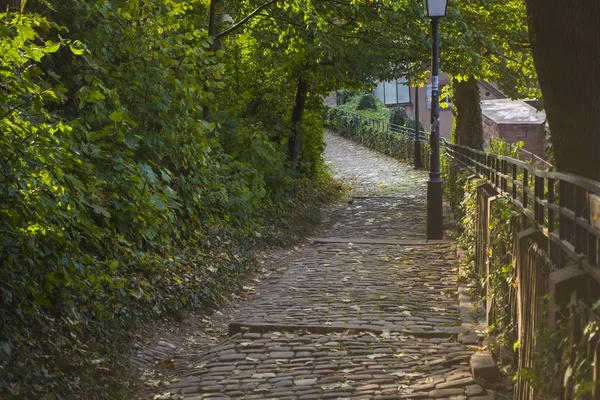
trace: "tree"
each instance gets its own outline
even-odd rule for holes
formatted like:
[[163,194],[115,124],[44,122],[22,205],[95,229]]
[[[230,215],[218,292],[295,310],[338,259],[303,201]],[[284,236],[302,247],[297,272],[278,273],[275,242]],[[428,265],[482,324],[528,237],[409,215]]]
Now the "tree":
[[543,95],[543,102],[551,132],[552,148],[557,170],[575,174],[600,181],[600,164],[597,157],[600,152],[600,104],[596,98],[600,90],[600,76],[598,69],[600,62],[600,4],[593,0],[570,2],[558,0],[526,0],[533,56]]
[[476,82],[480,79],[498,83],[501,89],[511,98],[535,97],[539,94],[536,89],[536,78],[528,42],[524,4],[519,0],[494,0],[490,1],[476,0],[472,1],[458,0],[449,10],[442,29],[441,62],[442,69],[453,77],[453,112],[456,119],[453,140],[457,143],[481,149],[484,141],[479,92]]
[[[418,24],[417,7],[414,2],[395,2],[393,6],[374,2],[310,0],[297,0],[281,3],[264,10],[239,30],[235,40],[224,41],[223,45],[228,54],[240,54],[234,49],[245,48],[253,51],[242,51],[242,59],[229,60],[228,64],[237,65],[236,72],[228,76],[243,74],[240,64],[251,65],[256,78],[242,80],[242,85],[256,90],[255,79],[261,82],[261,96],[253,95],[254,101],[249,104],[256,112],[260,102],[269,109],[287,112],[290,125],[286,140],[291,170],[314,163],[309,153],[304,151],[306,143],[317,140],[313,145],[323,146],[317,143],[320,139],[306,137],[317,134],[307,130],[305,119],[320,118],[321,97],[336,87],[356,87],[371,84],[377,79],[397,77],[406,73],[405,67],[417,54],[413,49],[415,43],[410,41],[410,28]],[[276,88],[289,87],[293,95],[288,103],[280,97],[278,105],[268,105],[269,82],[279,82]],[[254,2],[249,2],[238,10],[239,16],[232,19],[239,20],[257,6]],[[273,75],[266,73],[266,69],[279,71]],[[295,83],[293,87],[283,81]],[[239,79],[234,86],[239,88]],[[397,27],[403,27],[403,31],[398,31]]]
[[483,131],[482,116],[478,83],[477,79],[471,77],[466,80],[460,81],[456,79],[453,80],[454,93],[453,100],[453,112],[455,119],[452,141],[457,144],[480,150],[483,150]]

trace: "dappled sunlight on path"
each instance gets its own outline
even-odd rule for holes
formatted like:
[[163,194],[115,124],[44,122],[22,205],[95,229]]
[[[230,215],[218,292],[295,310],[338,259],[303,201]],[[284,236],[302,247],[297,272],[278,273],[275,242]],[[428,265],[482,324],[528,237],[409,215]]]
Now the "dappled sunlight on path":
[[252,298],[240,304],[229,327],[229,339],[195,354],[179,354],[174,362],[181,379],[161,391],[160,398],[211,399],[334,399],[339,398],[384,399],[426,398],[487,399],[470,374],[469,359],[477,347],[458,340],[462,329],[456,279],[456,256],[453,243],[446,241],[428,243],[424,242],[426,173],[328,133],[326,159],[336,177],[343,180],[352,196],[351,200],[329,213],[321,237],[280,262],[265,279],[256,285]]

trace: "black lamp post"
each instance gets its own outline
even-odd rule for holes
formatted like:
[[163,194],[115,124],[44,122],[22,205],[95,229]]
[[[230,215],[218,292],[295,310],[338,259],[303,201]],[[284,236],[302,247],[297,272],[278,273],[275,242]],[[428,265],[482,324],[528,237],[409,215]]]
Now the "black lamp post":
[[431,96],[431,132],[430,136],[431,158],[431,162],[427,190],[427,239],[443,239],[443,212],[442,199],[443,189],[442,187],[443,181],[440,170],[440,150],[439,117],[439,65],[438,32],[439,18],[446,16],[447,0],[423,0],[425,15],[430,18],[432,29],[432,70],[431,83],[432,87]]

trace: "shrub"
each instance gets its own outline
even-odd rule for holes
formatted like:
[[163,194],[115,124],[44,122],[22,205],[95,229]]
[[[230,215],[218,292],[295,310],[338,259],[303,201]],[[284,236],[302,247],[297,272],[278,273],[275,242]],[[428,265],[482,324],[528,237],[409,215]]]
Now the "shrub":
[[[416,119],[409,117],[406,123],[406,127],[413,129],[413,130],[416,129]],[[425,131],[424,130],[424,127],[421,121],[419,121],[419,127],[421,132]]]
[[370,93],[366,93],[361,96],[359,102],[357,109],[358,110],[371,110],[376,111],[378,108],[378,100],[376,96],[374,94]]
[[389,123],[395,125],[402,126],[406,126],[407,122],[410,118],[407,113],[404,107],[397,106],[392,109],[392,112],[389,119]]
[[335,93],[337,93],[336,102],[338,106],[341,105],[345,104],[350,101],[353,97],[357,96],[361,93],[360,92],[352,90],[347,90],[341,89],[343,90],[339,90]]

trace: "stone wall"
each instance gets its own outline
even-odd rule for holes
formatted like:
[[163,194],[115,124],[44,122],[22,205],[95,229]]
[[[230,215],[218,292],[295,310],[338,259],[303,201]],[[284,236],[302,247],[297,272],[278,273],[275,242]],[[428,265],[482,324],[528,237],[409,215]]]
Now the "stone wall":
[[524,141],[524,149],[537,155],[545,159],[547,145],[545,124],[498,124],[485,116],[483,117],[484,131],[484,142],[487,149],[489,146],[489,137],[494,136],[498,137],[509,143],[515,143],[520,141]]

